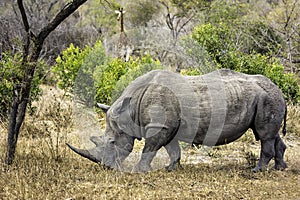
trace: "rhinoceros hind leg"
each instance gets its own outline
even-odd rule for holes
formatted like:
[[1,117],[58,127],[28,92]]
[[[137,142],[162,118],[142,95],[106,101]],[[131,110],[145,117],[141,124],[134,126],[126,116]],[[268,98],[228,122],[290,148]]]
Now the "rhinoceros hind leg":
[[166,149],[168,154],[170,158],[170,163],[166,168],[167,171],[170,171],[178,169],[183,169],[180,163],[181,155],[181,150],[179,146],[178,140],[174,138],[170,143],[165,146],[165,150]]
[[275,141],[275,163],[274,168],[277,170],[283,170],[288,167],[287,166],[287,165],[283,159],[285,150],[286,149],[286,145],[285,145],[280,137],[281,136],[278,136]]
[[264,171],[266,170],[268,165],[270,161],[275,155],[275,139],[268,139],[266,140],[261,140],[261,150],[260,157],[259,161],[257,165],[254,169],[252,169],[253,172]]

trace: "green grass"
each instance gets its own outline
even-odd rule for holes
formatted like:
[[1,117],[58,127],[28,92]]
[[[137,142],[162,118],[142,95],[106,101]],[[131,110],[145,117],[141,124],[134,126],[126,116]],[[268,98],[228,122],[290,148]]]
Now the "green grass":
[[[300,150],[299,129],[294,128],[299,122],[298,107],[291,107],[293,117],[289,117],[288,132],[284,140],[288,147],[285,157],[289,167],[283,171],[270,170],[259,173],[252,173],[251,169],[254,161],[259,157],[260,143],[256,142],[250,132],[246,134],[236,142],[223,146],[211,148],[198,148],[184,147],[183,165],[184,169],[179,171],[167,172],[162,168],[154,171],[142,174],[122,172],[114,170],[107,170],[77,155],[69,150],[64,143],[68,141],[78,145],[78,139],[71,126],[60,127],[60,134],[56,132],[63,122],[64,114],[68,113],[68,107],[61,106],[60,113],[52,112],[48,109],[40,110],[40,115],[28,116],[20,137],[18,144],[15,162],[10,166],[4,165],[6,138],[7,133],[5,124],[0,124],[0,199],[132,199],[292,199],[300,199]],[[48,106],[57,105],[48,101]],[[193,165],[191,161],[195,161]]]

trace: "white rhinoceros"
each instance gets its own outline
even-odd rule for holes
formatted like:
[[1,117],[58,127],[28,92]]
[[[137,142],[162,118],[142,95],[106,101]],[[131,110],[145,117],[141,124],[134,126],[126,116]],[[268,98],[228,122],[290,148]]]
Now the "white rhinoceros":
[[156,153],[161,147],[165,147],[170,158],[170,164],[166,170],[171,170],[181,167],[180,162],[181,152],[178,141],[182,141],[195,144],[202,144],[210,146],[227,144],[241,137],[249,128],[253,130],[256,139],[261,141],[261,150],[259,162],[253,171],[263,170],[272,158],[275,158],[275,169],[283,170],[287,167],[283,159],[286,146],[280,137],[279,132],[283,119],[284,121],[283,133],[285,134],[286,118],[287,109],[283,95],[279,88],[267,78],[261,75],[248,75],[229,70],[219,70],[200,76],[184,76],[168,71],[154,70],[134,80],[124,91],[120,98],[110,107],[102,104],[98,104],[106,113],[106,140],[101,142],[98,137],[91,137],[91,141],[95,143],[96,147],[89,150],[78,149],[68,144],[73,151],[93,161],[112,168],[119,167],[124,159],[129,155],[133,148],[135,139],[146,139],[141,158],[136,167],[136,171],[147,171],[151,169],[151,163]]

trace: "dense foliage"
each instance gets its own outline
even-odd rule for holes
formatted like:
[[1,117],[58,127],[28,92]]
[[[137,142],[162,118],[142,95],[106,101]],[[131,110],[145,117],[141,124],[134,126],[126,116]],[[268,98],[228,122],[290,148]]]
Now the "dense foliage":
[[113,102],[121,95],[124,90],[129,84],[131,82],[138,77],[152,70],[163,69],[165,69],[164,68],[158,60],[155,60],[148,55],[147,55],[138,60],[132,61],[132,67],[129,67],[127,73],[122,76],[121,76],[114,89],[112,95],[112,102]]
[[159,61],[154,61],[151,57],[147,55],[139,59],[132,59],[125,63],[122,59],[116,58],[106,65],[98,66],[95,71],[94,77],[96,78],[96,90],[95,101],[98,102],[109,104],[113,103],[121,94],[128,84],[136,78],[152,70],[157,69],[162,69],[163,67],[161,66]]
[[261,74],[266,76],[271,79],[274,83],[278,85],[283,92],[287,100],[291,101],[295,103],[300,100],[300,89],[297,77],[292,73],[286,73],[282,64],[280,64],[279,60],[271,57],[265,52],[265,54],[259,53],[254,50],[250,53],[242,52],[238,46],[233,42],[235,36],[232,29],[224,23],[215,26],[210,23],[206,23],[208,24],[201,25],[195,28],[192,34],[192,38],[200,44],[208,53],[217,67],[218,68],[226,68],[234,70],[240,72],[248,74]]
[[16,54],[13,58],[11,55],[3,54],[3,58],[0,63],[0,117],[7,116],[10,105],[12,101],[12,94],[14,81],[13,79],[15,71],[15,67],[18,67],[20,60],[21,60],[20,55]]
[[[0,62],[0,118],[7,118],[14,94],[13,90],[18,88],[18,85],[21,85],[20,81],[23,75],[24,71],[21,67],[23,56],[19,53],[14,54],[8,53],[3,53]],[[41,90],[39,89],[39,85],[42,81],[44,77],[45,72],[46,64],[40,61],[38,64],[39,69],[35,75],[33,80],[30,98],[29,100],[30,110],[31,111],[35,110],[31,105],[32,101],[37,100],[41,94]]]
[[[153,69],[163,69],[159,61],[155,61],[148,55],[135,59],[131,59],[127,62],[126,62],[119,58],[111,59],[106,55],[102,43],[99,41],[92,47],[87,46],[82,49],[71,44],[70,47],[63,51],[61,56],[58,56],[56,60],[57,64],[53,68],[53,73],[57,75],[57,81],[58,87],[62,89],[66,92],[74,95],[76,99],[81,101],[89,107],[94,105],[94,101],[103,103],[110,104],[117,98],[129,83],[137,77]],[[126,76],[122,76],[126,74]]]
[[85,49],[80,49],[79,47],[75,47],[72,43],[68,48],[63,51],[61,56],[59,55],[56,60],[56,64],[53,68],[52,72],[56,75],[57,75],[57,83],[58,87],[68,92],[73,92],[73,89],[76,77],[79,70],[83,65],[84,60],[90,49],[89,47],[83,48]]
[[[128,63],[118,58],[109,61],[105,53],[102,43],[99,41],[92,47],[87,46],[82,49],[71,44],[69,48],[63,51],[61,56],[56,59],[57,64],[52,71],[58,75],[58,83],[59,87],[69,92],[73,92],[88,105],[92,106],[94,101],[110,104],[117,98],[129,83],[137,77],[152,69],[162,68],[161,64],[149,56],[139,58],[135,60],[131,59]],[[276,58],[269,56],[276,47],[273,41],[278,37],[270,31],[268,38],[273,40],[265,41],[264,48],[254,43],[249,43],[248,37],[241,37],[238,44],[236,41],[236,34],[233,34],[237,27],[230,25],[225,22],[215,22],[213,23],[206,23],[196,27],[191,35],[192,39],[201,46],[210,58],[210,60],[216,68],[227,68],[248,74],[261,74],[268,77],[281,88],[287,99],[295,103],[299,100],[300,95],[300,91],[296,76],[291,73],[286,73],[282,64]],[[201,71],[197,67],[204,68],[203,63],[199,63],[200,66],[194,66],[196,69],[183,70],[183,74],[190,75],[198,75]],[[260,40],[262,36],[253,30],[253,38],[256,34]],[[264,27],[264,24],[259,23],[259,27]],[[254,26],[249,26],[249,30],[253,29]]]
[[108,58],[106,57],[104,48],[101,41],[97,41],[93,47],[87,46],[83,48],[76,47],[72,44],[67,49],[62,52],[62,56],[58,56],[56,60],[56,64],[53,68],[53,73],[57,75],[58,86],[66,92],[73,93],[77,99],[84,102],[88,106],[93,105],[94,91],[94,81],[93,76],[96,66],[104,64]]

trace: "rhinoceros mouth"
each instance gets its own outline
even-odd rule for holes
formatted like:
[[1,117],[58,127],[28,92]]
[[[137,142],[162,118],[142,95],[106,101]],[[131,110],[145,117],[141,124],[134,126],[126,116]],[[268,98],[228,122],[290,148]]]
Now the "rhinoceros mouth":
[[66,143],[67,146],[76,153],[96,163],[99,163],[100,165],[101,161],[102,160],[99,160],[94,156],[90,153],[90,151],[83,149],[79,149],[75,147],[68,143]]

